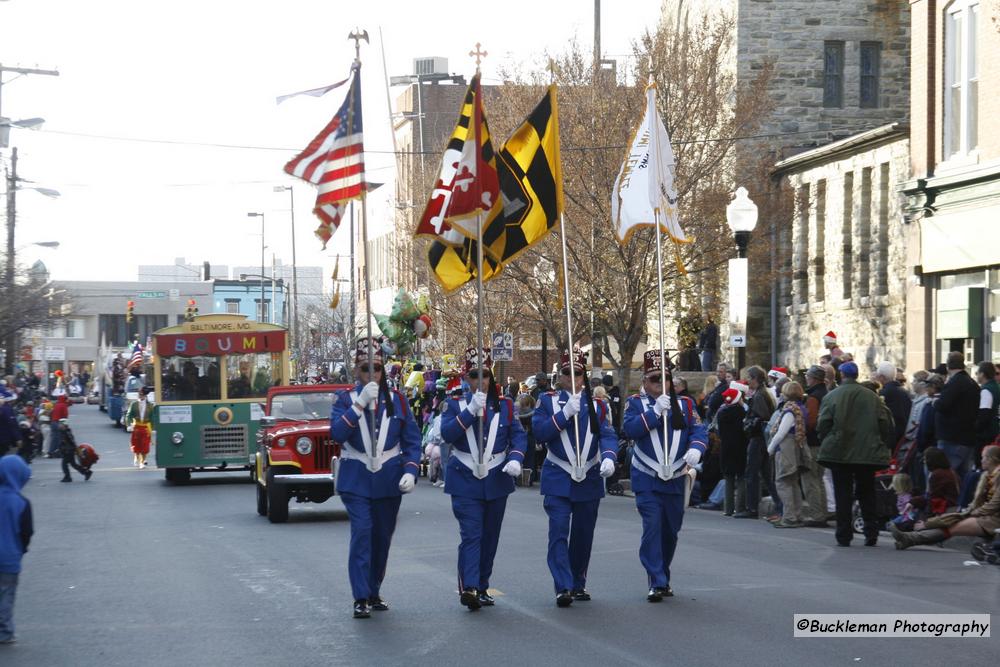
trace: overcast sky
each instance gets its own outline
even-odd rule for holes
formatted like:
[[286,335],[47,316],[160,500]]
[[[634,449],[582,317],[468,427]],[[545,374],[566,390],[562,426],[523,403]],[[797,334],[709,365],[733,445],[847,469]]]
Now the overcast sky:
[[[59,69],[60,76],[3,77],[2,115],[15,119],[41,116],[47,120],[41,131],[12,130],[10,143],[19,147],[19,175],[62,193],[56,201],[29,190],[18,194],[17,245],[22,263],[42,258],[56,279],[135,280],[137,264],[171,264],[176,257],[229,265],[257,265],[260,260],[259,220],[246,217],[249,211],[265,212],[267,253],[291,262],[288,193],[273,193],[274,185],[295,184],[298,264],[332,267],[335,253],[346,253],[348,234],[344,227],[324,253],[314,236],[313,189],[284,175],[281,167],[319,131],[341,104],[344,88],[320,98],[301,97],[276,105],[275,96],[332,83],[346,77],[354,53],[347,36],[356,25],[368,30],[372,44],[362,46],[366,167],[370,181],[389,181],[394,174],[379,32],[381,26],[390,76],[411,73],[413,57],[447,56],[450,71],[471,76],[474,66],[467,54],[478,40],[490,54],[483,64],[484,83],[497,83],[496,72],[504,63],[543,63],[545,52],[560,52],[575,34],[588,50],[592,46],[594,2],[510,0],[502,3],[423,1],[235,0],[173,0],[166,2],[111,0],[0,0],[0,64]],[[602,50],[606,56],[630,53],[630,43],[657,20],[661,0],[605,0],[602,15]],[[385,218],[391,186],[370,199],[372,217]],[[108,137],[259,147],[250,149],[113,140]],[[59,240],[57,251],[26,245]],[[392,88],[392,103],[403,88]],[[10,149],[2,157],[9,167]]]

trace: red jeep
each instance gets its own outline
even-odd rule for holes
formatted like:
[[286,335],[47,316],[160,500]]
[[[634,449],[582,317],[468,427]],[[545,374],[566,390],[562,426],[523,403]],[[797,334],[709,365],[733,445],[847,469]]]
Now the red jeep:
[[287,522],[289,501],[293,498],[298,502],[324,502],[335,493],[334,482],[331,472],[331,462],[334,456],[339,456],[340,444],[332,441],[330,435],[330,417],[332,406],[338,391],[352,389],[351,385],[300,385],[271,387],[268,391],[265,416],[260,421],[255,470],[258,515],[267,516],[271,523]]

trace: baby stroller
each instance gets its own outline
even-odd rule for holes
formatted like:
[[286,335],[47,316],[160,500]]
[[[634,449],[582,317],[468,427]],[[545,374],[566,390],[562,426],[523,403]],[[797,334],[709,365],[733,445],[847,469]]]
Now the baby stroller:
[[[875,502],[876,512],[881,529],[898,514],[897,507],[897,497],[892,485],[893,477],[898,473],[908,471],[913,457],[916,451],[916,443],[903,438],[896,446],[890,459],[889,466],[885,469],[875,473]],[[863,522],[859,505],[855,502],[853,508],[853,528],[856,533],[863,534]]]

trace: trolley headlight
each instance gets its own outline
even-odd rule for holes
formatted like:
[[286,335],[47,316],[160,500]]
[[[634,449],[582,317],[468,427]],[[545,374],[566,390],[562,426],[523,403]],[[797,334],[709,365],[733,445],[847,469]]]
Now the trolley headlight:
[[312,450],[313,444],[311,439],[307,437],[301,437],[295,442],[295,447],[299,454],[304,455],[308,455]]
[[286,438],[282,437],[277,439],[276,443],[278,447],[282,447],[286,446],[287,442]]
[[182,432],[176,431],[171,436],[171,442],[175,445],[179,445],[183,443],[184,437]]

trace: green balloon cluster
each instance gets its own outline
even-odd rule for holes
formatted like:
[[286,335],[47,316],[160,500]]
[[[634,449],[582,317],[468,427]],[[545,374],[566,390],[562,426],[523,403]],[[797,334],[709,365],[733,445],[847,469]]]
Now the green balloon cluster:
[[401,356],[405,356],[410,354],[417,339],[427,337],[431,324],[429,314],[429,303],[426,296],[421,296],[415,300],[405,290],[400,289],[394,299],[390,315],[373,315],[383,335],[387,338],[393,354]]

